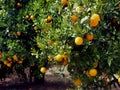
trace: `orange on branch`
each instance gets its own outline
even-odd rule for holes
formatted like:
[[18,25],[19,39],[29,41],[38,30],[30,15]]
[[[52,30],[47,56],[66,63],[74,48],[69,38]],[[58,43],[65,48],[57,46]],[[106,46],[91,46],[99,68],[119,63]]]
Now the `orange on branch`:
[[41,73],[46,73],[47,69],[45,67],[41,67],[40,70]]
[[80,86],[82,83],[83,82],[79,79],[76,79],[74,82],[75,87],[76,86]]
[[118,81],[120,84],[120,78],[119,76]]
[[87,41],[88,40],[93,40],[94,39],[94,35],[89,33],[85,35],[87,36],[85,37]]
[[54,59],[58,62],[62,62],[63,60],[63,56],[59,54],[55,56]]
[[31,15],[30,18],[32,20],[34,20],[34,15]]
[[7,61],[3,61],[3,62],[5,66],[8,62]]
[[95,27],[99,24],[100,18],[99,14],[93,14],[90,18],[90,26]]
[[13,60],[18,61],[19,60],[17,55],[14,55],[13,58]]
[[19,1],[17,4],[17,8],[20,8],[21,7],[21,3]]
[[49,23],[53,20],[52,16],[48,16],[47,19],[47,23]]
[[64,6],[67,6],[68,4],[68,0],[61,0],[61,4]]
[[97,70],[95,69],[90,69],[89,71],[89,75],[93,77],[96,76],[97,76]]
[[23,63],[23,60],[19,60],[18,63],[21,64]]
[[63,55],[63,64],[65,67],[68,63],[68,56],[67,55]]
[[12,65],[12,63],[7,63],[6,65],[7,67],[11,67]]
[[78,21],[78,17],[74,15],[73,16],[72,14],[71,19],[74,23]]
[[75,44],[78,45],[82,45],[83,43],[83,38],[81,37],[76,37],[75,40]]
[[11,63],[12,59],[13,58],[8,58],[8,62],[9,60]]
[[16,36],[21,36],[21,32],[19,31],[18,30],[16,34],[18,35]]
[[26,14],[25,19],[29,19],[29,15],[27,15]]

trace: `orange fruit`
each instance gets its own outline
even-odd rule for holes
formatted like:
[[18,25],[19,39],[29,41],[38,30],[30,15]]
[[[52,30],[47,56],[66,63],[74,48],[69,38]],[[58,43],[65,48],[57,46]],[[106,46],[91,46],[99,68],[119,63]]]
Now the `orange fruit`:
[[55,56],[54,59],[59,62],[62,62],[63,60],[63,56],[59,54]]
[[32,20],[34,20],[34,15],[31,15],[30,18]]
[[0,60],[2,57],[2,52],[0,50]]
[[52,16],[48,16],[47,19],[47,23],[50,23],[52,20],[53,19]]
[[16,62],[17,61],[19,60],[17,55],[14,55],[13,58]]
[[13,58],[8,58],[8,62],[9,60],[11,63],[12,59]]
[[19,31],[18,30],[16,34],[18,35],[16,36],[21,36],[21,32]]
[[17,4],[18,9],[19,8],[21,7],[21,3],[19,1]]
[[47,72],[45,71],[47,71],[45,67],[41,67],[40,70],[40,72],[45,73]]
[[99,24],[100,18],[99,14],[93,14],[90,18],[90,26],[95,27]]
[[52,41],[48,40],[50,41],[47,41],[47,44],[50,45],[52,44]]
[[13,65],[11,63],[7,63],[6,65],[7,67],[11,67]]
[[2,54],[0,54],[0,60],[2,58]]
[[71,19],[74,23],[78,21],[78,17],[74,15],[73,16],[72,14]]
[[81,37],[76,37],[75,40],[75,44],[78,45],[82,45],[83,43],[83,38]]
[[119,76],[118,81],[120,84],[120,78]]
[[94,39],[94,35],[92,34],[88,34],[90,33],[86,34],[86,40],[93,40]]
[[27,15],[26,14],[25,19],[29,19],[29,15]]
[[65,67],[68,63],[68,56],[67,55],[63,55],[63,64]]
[[45,0],[47,2],[50,0]]
[[93,77],[97,75],[97,70],[95,69],[90,69],[89,71],[89,75]]
[[76,86],[80,86],[82,83],[83,82],[79,79],[76,79],[74,82],[75,87]]
[[8,62],[7,61],[3,61],[3,62],[5,66]]
[[61,0],[61,4],[64,6],[67,6],[68,4],[68,0]]
[[19,60],[18,63],[21,64],[24,62],[21,60]]

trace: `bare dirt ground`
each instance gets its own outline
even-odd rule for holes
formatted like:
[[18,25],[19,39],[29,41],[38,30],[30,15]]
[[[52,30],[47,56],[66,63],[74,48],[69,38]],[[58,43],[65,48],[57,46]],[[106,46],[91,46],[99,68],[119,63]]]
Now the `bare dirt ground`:
[[[50,68],[47,72],[45,76],[45,82],[43,83],[27,83],[19,82],[19,78],[18,77],[13,75],[11,77],[13,78],[9,78],[9,77],[4,80],[5,81],[0,81],[0,90],[76,90],[74,87],[72,82],[69,77],[69,74],[66,69],[63,73],[67,76],[67,78],[63,77],[60,77],[52,74],[51,72],[54,71],[59,72],[57,68],[58,67],[53,67],[55,68]],[[113,85],[112,90],[120,90],[120,88],[118,87],[115,88]],[[104,89],[100,89],[98,90],[102,90]]]

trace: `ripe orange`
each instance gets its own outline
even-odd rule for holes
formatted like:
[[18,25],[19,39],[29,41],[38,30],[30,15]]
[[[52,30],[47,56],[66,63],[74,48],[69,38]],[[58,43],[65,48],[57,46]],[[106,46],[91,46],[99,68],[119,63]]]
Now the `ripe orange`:
[[68,63],[68,56],[67,55],[63,55],[63,64],[65,67]]
[[118,81],[120,84],[120,78],[119,76]]
[[3,61],[3,62],[5,66],[8,62],[7,61]]
[[97,70],[95,69],[90,69],[89,71],[89,75],[93,77],[97,75]]
[[47,19],[47,23],[50,23],[52,20],[53,19],[52,16],[48,16]]
[[89,33],[87,34],[86,35],[86,40],[93,40],[94,39],[94,35]]
[[45,0],[47,2],[50,0]]
[[30,18],[32,20],[34,20],[34,15],[31,15]]
[[19,31],[18,30],[16,34],[18,35],[16,36],[21,36],[21,32]]
[[2,52],[0,50],[0,60],[2,57]]
[[80,86],[82,83],[83,82],[79,79],[76,79],[74,82],[75,87],[76,86]]
[[40,72],[45,73],[47,72],[45,71],[47,71],[45,67],[41,67],[40,70]]
[[71,19],[74,23],[78,21],[78,17],[74,15],[73,16],[72,14]]
[[13,58],[8,58],[8,62],[9,60],[11,63],[12,59]]
[[19,60],[17,55],[14,55],[13,58],[16,62],[17,61]]
[[76,37],[75,40],[75,44],[78,45],[82,45],[83,43],[83,38],[81,37]]
[[64,6],[67,6],[68,4],[68,0],[61,0],[61,4]]
[[93,14],[90,18],[90,26],[95,27],[99,24],[100,18],[99,14]]
[[54,59],[58,62],[62,62],[63,60],[63,56],[59,54],[55,56]]
[[50,41],[47,41],[47,44],[50,45],[52,44],[52,41],[48,40]]
[[19,8],[21,7],[21,3],[19,1],[17,4],[18,9]]
[[0,54],[0,60],[2,58],[2,54]]
[[12,65],[12,63],[7,63],[6,65],[7,67],[11,67]]
[[23,60],[19,60],[18,63],[21,64],[23,63]]
[[27,15],[26,14],[25,19],[29,19],[29,15]]

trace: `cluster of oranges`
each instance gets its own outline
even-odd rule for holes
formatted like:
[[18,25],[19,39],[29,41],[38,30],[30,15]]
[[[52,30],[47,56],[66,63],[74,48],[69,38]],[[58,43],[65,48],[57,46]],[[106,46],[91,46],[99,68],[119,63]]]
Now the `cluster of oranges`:
[[[83,39],[82,37],[78,36],[75,38],[75,44],[78,45],[82,45],[84,40]],[[87,33],[85,36],[85,40],[88,40],[89,41],[94,39],[94,35],[90,33]]]
[[23,60],[20,60],[17,55],[14,55],[13,58],[8,57],[10,58],[6,58],[8,59],[3,61],[4,65],[9,66],[7,67],[11,67],[13,62],[13,60],[20,64],[24,63],[23,62]]

